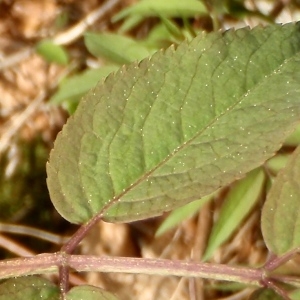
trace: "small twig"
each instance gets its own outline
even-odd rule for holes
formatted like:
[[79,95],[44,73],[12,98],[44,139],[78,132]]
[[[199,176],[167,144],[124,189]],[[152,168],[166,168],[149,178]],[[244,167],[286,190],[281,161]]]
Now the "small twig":
[[268,279],[264,280],[263,282],[266,286],[267,287],[274,290],[277,294],[278,294],[285,300],[291,300],[286,291],[284,290],[280,287],[274,282],[270,279]]
[[288,284],[298,288],[300,288],[300,281],[299,277],[295,276],[284,275],[280,274],[272,274],[270,277],[275,280],[279,282]]
[[[29,249],[23,246],[11,239],[0,234],[0,245],[4,248],[10,252],[22,257],[33,257],[37,254],[36,253]],[[75,274],[70,274],[69,279],[70,283],[73,285],[77,285],[86,284],[86,281],[85,281],[77,275]]]
[[0,279],[38,274],[52,273],[56,272],[60,267],[65,270],[70,268],[78,272],[98,272],[142,274],[166,276],[194,277],[218,280],[233,281],[246,284],[261,286],[262,280],[263,270],[259,269],[208,263],[201,263],[186,261],[175,260],[120,257],[105,257],[82,255],[69,255],[66,253],[58,252],[51,254],[42,254],[31,257],[12,259],[0,261]]
[[34,48],[30,48],[28,47],[5,57],[1,57],[0,62],[0,71],[4,69],[9,68],[29,58],[34,52]]
[[37,96],[26,108],[26,109],[14,117],[10,122],[10,126],[3,132],[1,137],[0,140],[0,157],[2,156],[1,155],[8,147],[12,138],[25,123],[28,119],[37,109],[46,97],[46,92],[42,90]]
[[11,239],[0,234],[0,246],[4,248],[8,251],[22,257],[26,257],[34,255],[34,253],[30,250],[16,242]]
[[73,27],[55,36],[52,40],[55,44],[60,45],[64,45],[69,44],[73,42],[77,39],[81,37],[88,28],[98,20],[102,18],[119,3],[119,0],[109,0],[101,6],[91,12]]
[[276,269],[287,262],[291,259],[298,253],[300,252],[300,248],[296,248],[284,254],[279,257],[272,255],[270,259],[265,263],[264,268],[267,271],[272,271]]
[[285,8],[285,7],[289,5],[291,1],[289,0],[279,0],[281,1],[276,1],[270,13],[269,12],[270,17],[274,20],[280,15]]
[[[98,20],[102,18],[111,10],[116,7],[120,0],[109,0],[102,5],[91,12],[81,20],[77,24],[63,32],[59,33],[52,38],[53,42],[58,45],[67,45],[73,42],[82,36],[89,26],[93,24]],[[5,57],[0,59],[0,70],[11,67],[29,58],[35,51],[35,47],[30,47],[17,52]]]
[[[212,226],[211,201],[205,203],[200,210],[199,214],[198,214],[196,231],[194,245],[192,250],[191,257],[193,261],[201,261],[203,255],[206,249],[207,243]],[[204,285],[203,279],[198,279],[192,278],[189,286],[190,288],[191,298],[197,300],[204,300],[205,296],[204,295],[203,283]],[[194,288],[194,294],[192,291]]]
[[194,277],[226,281],[231,281],[260,286],[262,281],[261,281],[264,271],[260,269],[249,268],[245,267],[231,266],[220,264],[194,262],[177,260],[156,259],[119,257],[103,257],[83,255],[69,255],[69,266],[79,272],[93,271],[100,272],[110,272],[154,275],[169,276]]
[[55,244],[63,244],[67,242],[70,238],[71,237],[65,237],[42,230],[27,226],[22,225],[18,225],[3,223],[0,222],[0,232],[12,233],[21,235],[25,235],[41,239],[42,240],[48,241]]
[[18,114],[15,114],[12,119],[9,120],[5,126],[0,132],[0,161],[1,159],[1,154],[5,152],[7,148],[11,145],[11,140],[16,134],[24,125],[28,121],[29,117],[33,115],[36,112],[48,95],[50,89],[50,91],[56,88],[63,77],[74,68],[74,64],[71,64],[54,82],[50,84],[50,86],[46,89],[41,90],[38,95],[34,98],[26,108]]

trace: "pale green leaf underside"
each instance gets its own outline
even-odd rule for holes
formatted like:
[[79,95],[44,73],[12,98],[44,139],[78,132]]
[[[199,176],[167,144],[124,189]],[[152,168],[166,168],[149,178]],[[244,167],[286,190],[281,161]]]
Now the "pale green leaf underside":
[[292,155],[285,168],[281,170],[277,176],[269,192],[262,211],[262,231],[267,247],[275,254],[279,255],[296,248],[300,246],[300,164],[300,146],[299,146]]
[[6,281],[0,285],[0,300],[59,300],[59,288],[52,283],[46,279],[36,276],[29,276],[27,277],[13,278]]
[[56,209],[70,222],[79,223],[86,222],[106,206],[105,221],[130,221],[155,216],[207,195],[238,178],[260,165],[277,151],[285,138],[295,127],[300,115],[300,24],[289,24],[284,26],[276,25],[264,28],[244,29],[199,36],[189,43],[183,43],[175,50],[171,48],[139,63],[125,67],[100,84],[83,99],[74,116],[70,118],[58,136],[47,167],[49,192]]

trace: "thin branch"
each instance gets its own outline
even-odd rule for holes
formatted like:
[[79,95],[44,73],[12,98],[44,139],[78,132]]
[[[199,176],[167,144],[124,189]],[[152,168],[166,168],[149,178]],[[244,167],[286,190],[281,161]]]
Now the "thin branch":
[[[73,42],[82,36],[87,29],[98,20],[102,18],[111,10],[116,7],[120,0],[109,0],[99,7],[92,11],[81,20],[77,24],[63,32],[59,33],[51,39],[52,41],[58,45],[67,45]],[[29,47],[5,57],[1,58],[0,63],[0,71],[6,68],[11,67],[29,58],[35,51],[35,47]]]
[[20,258],[4,260],[0,261],[0,278],[3,279],[22,276],[31,275],[52,273],[56,273],[58,270],[58,266],[62,265],[62,255],[59,253],[55,253],[53,254],[42,254],[31,257]]
[[0,64],[0,71],[4,69],[9,68],[29,58],[34,52],[34,48],[33,48],[28,47],[9,55],[5,57],[1,57]]
[[261,286],[262,282],[263,270],[236,266],[231,266],[219,264],[203,263],[199,263],[187,261],[158,259],[129,258],[127,257],[104,257],[80,255],[70,255],[60,252],[50,254],[42,254],[32,257],[15,259],[0,261],[0,279],[38,274],[51,273],[57,272],[60,267],[66,268],[69,267],[79,272],[86,272],[90,271],[103,272],[125,273],[169,276],[192,277],[197,277],[209,279],[231,281],[252,285]]
[[280,287],[274,282],[271,280],[265,280],[264,283],[267,287],[273,290],[278,294],[285,300],[291,300],[286,291],[284,290]]
[[209,279],[231,281],[248,284],[260,286],[263,273],[263,270],[259,269],[248,268],[235,266],[231,266],[219,264],[193,262],[176,260],[156,259],[133,258],[123,257],[103,257],[80,255],[70,255],[69,260],[69,266],[79,272],[93,271],[100,272],[108,272],[140,274],[168,276],[193,277],[197,277]]
[[265,264],[264,267],[264,269],[268,271],[272,271],[276,269],[287,262],[300,252],[300,248],[296,248],[284,254],[279,257],[275,256],[276,255],[271,254],[271,256]]
[[33,101],[28,105],[24,111],[17,115],[10,121],[10,125],[8,129],[4,131],[0,139],[0,156],[6,150],[9,145],[12,138],[25,123],[28,120],[29,116],[33,115],[36,111],[37,109],[43,101],[46,96],[46,92],[45,91],[41,91]]
[[291,285],[293,285],[295,287],[300,288],[300,280],[298,276],[292,276],[281,274],[272,274],[270,277],[275,280],[279,282],[284,283]]
[[98,20],[102,18],[119,3],[119,0],[109,0],[100,7],[99,7],[91,12],[73,27],[55,36],[52,40],[55,44],[60,45],[65,45],[69,44],[73,42],[82,36],[87,29]]
[[19,256],[31,256],[35,254],[30,250],[16,242],[7,237],[3,236],[5,235],[0,234],[0,246],[12,253],[13,253]]
[[42,230],[38,229],[28,226],[18,225],[3,223],[0,222],[0,232],[12,233],[21,235],[25,235],[37,238],[56,244],[63,244],[67,242],[70,238],[71,237],[65,237]]
[[[6,237],[1,234],[0,235],[0,245],[7,250],[19,256],[28,257],[33,257],[37,254],[36,253],[29,249],[23,246],[9,238]],[[86,284],[86,281],[85,281],[77,275],[75,274],[70,274],[69,280],[72,285],[77,285]]]

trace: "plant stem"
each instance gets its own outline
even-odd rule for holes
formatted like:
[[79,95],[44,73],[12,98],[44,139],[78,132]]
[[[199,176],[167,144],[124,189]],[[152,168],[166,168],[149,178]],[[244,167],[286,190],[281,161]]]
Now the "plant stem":
[[102,219],[103,213],[101,212],[98,214],[89,221],[89,222],[84,225],[80,226],[79,228],[73,235],[70,239],[61,249],[61,251],[67,253],[67,254],[71,254],[75,249],[77,246],[87,234],[92,227]]
[[296,248],[278,257],[274,255],[266,262],[264,267],[267,271],[271,271],[276,269],[287,262],[291,259],[298,253],[300,252],[300,248]]
[[68,289],[68,269],[71,268],[78,272],[85,272],[89,271],[140,274],[168,276],[195,277],[217,280],[238,282],[243,284],[259,286],[267,286],[276,290],[279,294],[288,299],[286,292],[279,287],[275,282],[286,282],[290,284],[299,284],[298,280],[287,275],[273,274],[268,274],[264,268],[251,268],[218,264],[174,260],[118,257],[104,257],[80,255],[71,255],[61,252],[50,254],[42,254],[31,257],[12,259],[0,261],[0,279],[30,275],[52,273],[60,271],[62,282],[61,281],[62,296],[64,296]]
[[261,285],[262,280],[264,273],[264,269],[258,269],[207,263],[200,263],[187,261],[156,259],[129,258],[123,257],[104,257],[80,255],[69,255],[65,253],[60,252],[51,254],[43,254],[28,258],[22,258],[0,261],[0,279],[29,275],[48,273],[53,273],[62,267],[63,269],[69,267],[79,272],[88,271],[127,273],[139,273],[151,275],[161,275],[189,277],[199,277],[208,279],[232,281],[254,285]]
[[260,269],[247,268],[243,267],[231,266],[220,264],[202,263],[196,262],[175,260],[155,259],[130,258],[124,257],[103,257],[80,255],[72,255],[69,259],[69,266],[78,271],[90,271],[132,273],[137,273],[153,275],[162,275],[188,277],[199,277],[208,279],[232,281],[254,285],[261,285],[261,279],[264,271]]
[[62,264],[62,257],[61,253],[55,253],[51,254],[42,254],[31,257],[11,259],[0,261],[0,279],[30,275],[39,274],[53,273],[58,271],[58,267]]

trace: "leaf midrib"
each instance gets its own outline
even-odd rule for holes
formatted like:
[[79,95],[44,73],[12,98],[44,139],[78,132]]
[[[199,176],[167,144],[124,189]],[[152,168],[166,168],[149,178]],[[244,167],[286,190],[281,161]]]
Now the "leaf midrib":
[[[300,53],[300,50],[293,54],[290,58],[286,58],[280,65],[269,74],[264,76],[261,81],[260,81],[251,88],[247,90],[244,94],[239,97],[239,101],[237,101],[233,104],[228,107],[221,113],[217,116],[213,118],[211,122],[210,122],[203,128],[193,136],[179,146],[171,153],[154,167],[150,170],[146,172],[127,188],[123,191],[117,195],[112,198],[102,209],[99,213],[103,214],[106,211],[119,201],[121,198],[145,180],[158,169],[175,156],[179,152],[187,146],[189,145],[197,138],[210,128],[217,122],[226,114],[232,112],[236,106],[242,103],[247,97],[250,94],[262,85],[273,76],[277,76],[280,69],[291,60]],[[271,33],[274,34],[274,32]],[[192,79],[191,82],[192,85]]]

